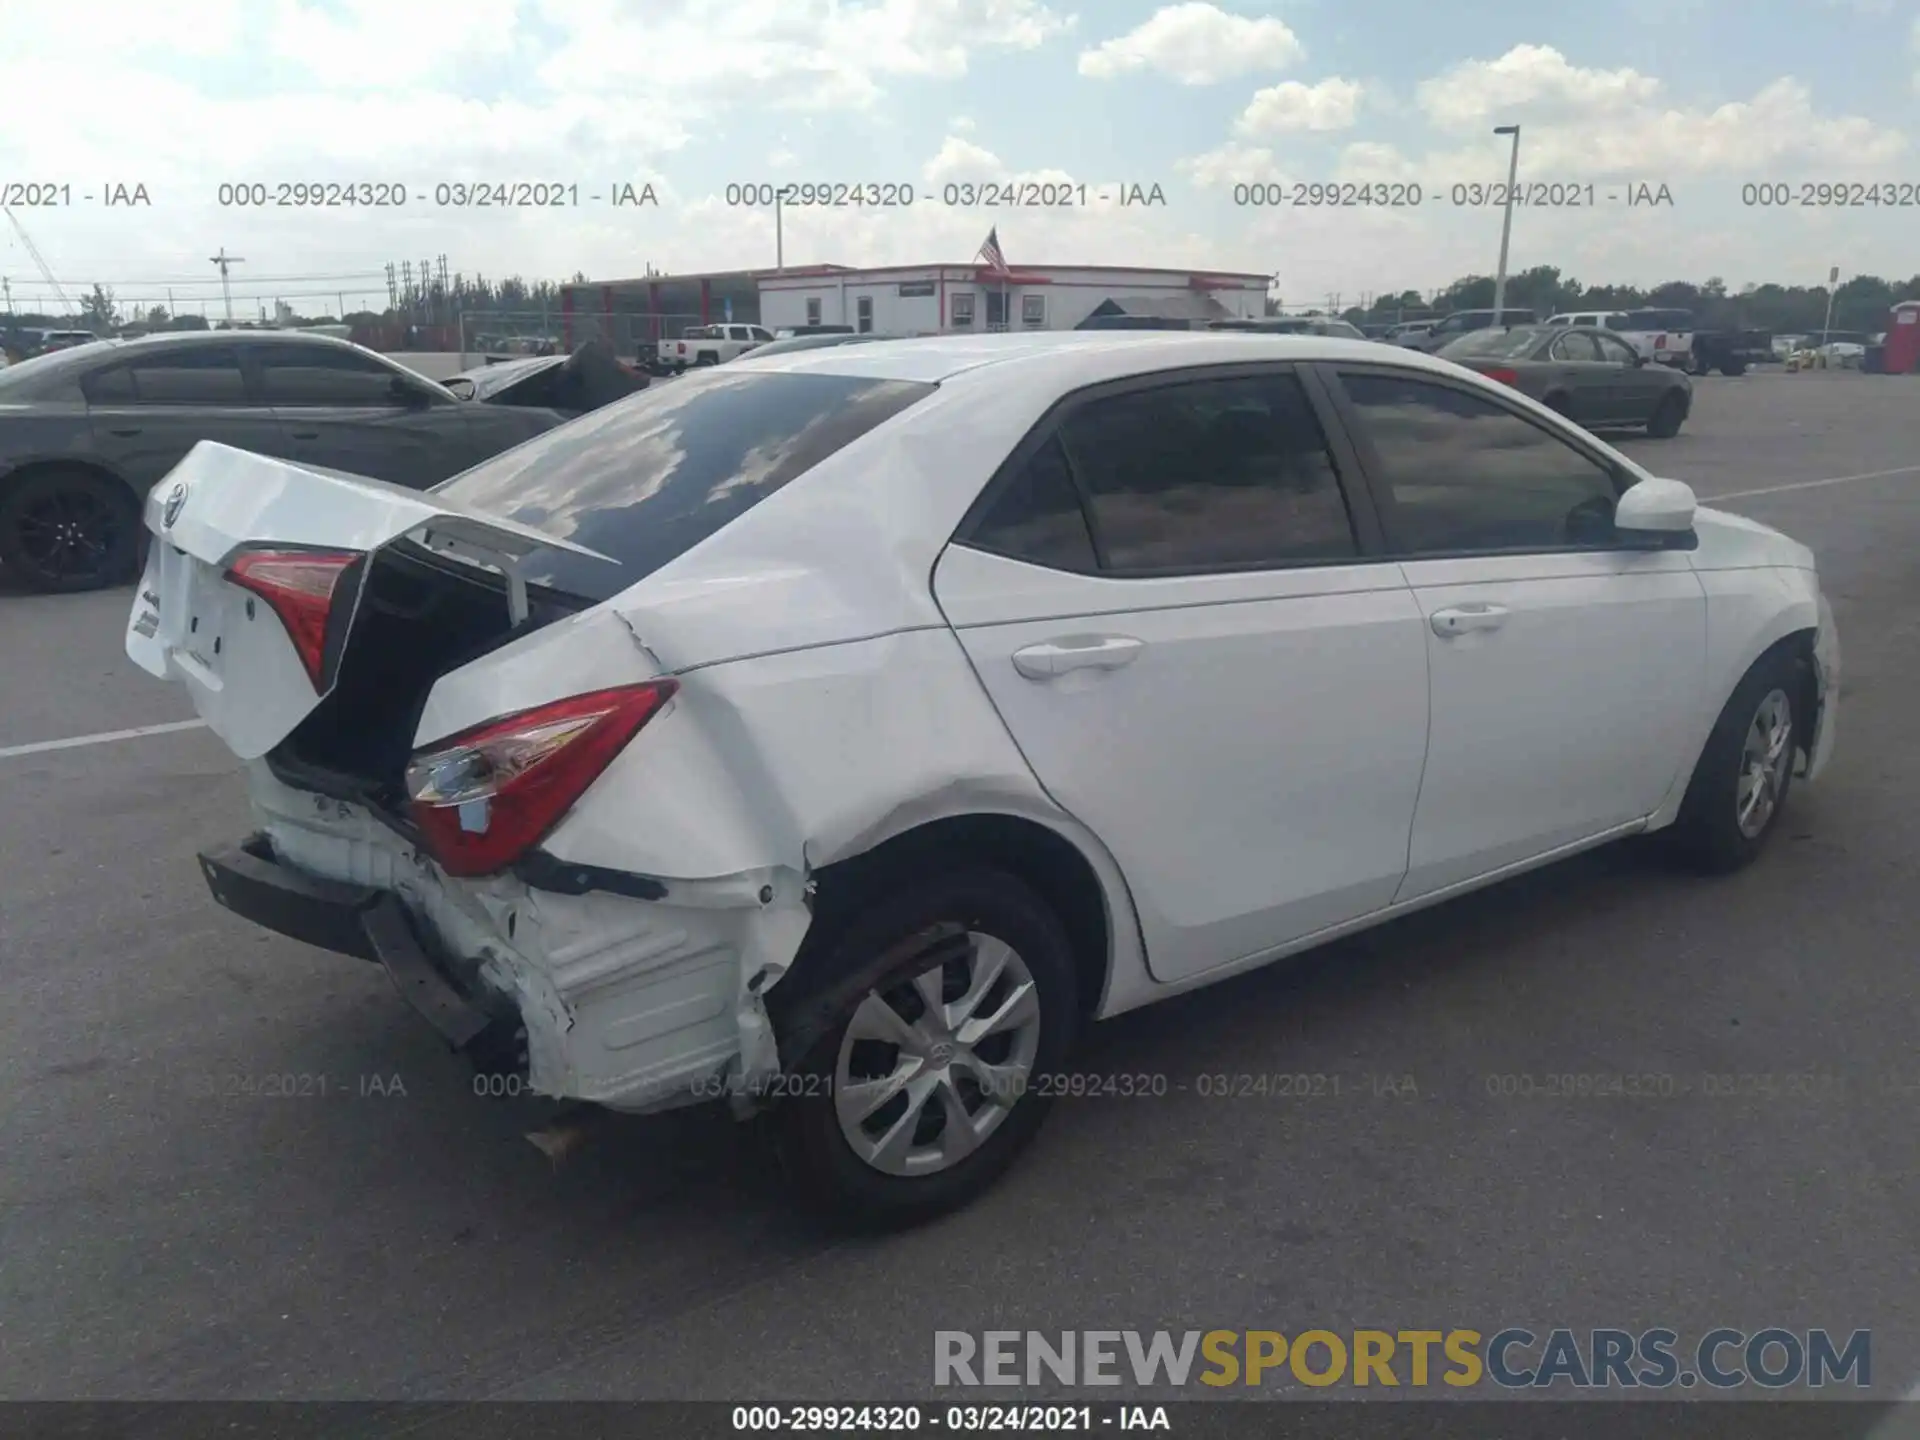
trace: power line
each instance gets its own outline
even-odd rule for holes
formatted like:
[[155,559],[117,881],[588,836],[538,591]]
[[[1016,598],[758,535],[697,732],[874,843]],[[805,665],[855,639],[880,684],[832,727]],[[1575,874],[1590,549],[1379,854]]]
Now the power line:
[[[252,283],[277,283],[281,284],[354,280],[383,280],[385,272],[378,270],[360,272],[346,272],[335,274],[316,273],[308,274],[256,276],[249,277]],[[170,277],[120,279],[116,278],[90,279],[85,282],[88,286],[96,283],[106,286],[135,285],[158,286],[218,286],[218,280],[209,280],[204,276],[176,276]]]

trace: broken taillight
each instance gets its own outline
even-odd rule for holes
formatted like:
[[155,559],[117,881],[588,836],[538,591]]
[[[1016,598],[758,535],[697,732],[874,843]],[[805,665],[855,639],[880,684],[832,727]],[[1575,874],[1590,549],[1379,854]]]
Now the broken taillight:
[[676,680],[664,679],[570,697],[483,724],[417,753],[405,778],[412,816],[433,856],[450,876],[490,875],[509,866],[549,832],[638,731],[665,705],[678,688]]
[[280,619],[317,693],[324,688],[326,641],[333,603],[343,576],[362,556],[356,552],[265,550],[246,551],[233,560],[225,575],[229,581],[264,600]]

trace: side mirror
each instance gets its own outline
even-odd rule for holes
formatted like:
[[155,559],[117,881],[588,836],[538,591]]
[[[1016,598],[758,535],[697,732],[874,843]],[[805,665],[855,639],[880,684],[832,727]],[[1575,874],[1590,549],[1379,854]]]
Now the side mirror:
[[1615,508],[1614,527],[1620,539],[1633,548],[1658,549],[1688,549],[1695,545],[1694,520],[1697,503],[1694,493],[1685,483],[1670,479],[1651,478],[1638,481],[1621,496]]

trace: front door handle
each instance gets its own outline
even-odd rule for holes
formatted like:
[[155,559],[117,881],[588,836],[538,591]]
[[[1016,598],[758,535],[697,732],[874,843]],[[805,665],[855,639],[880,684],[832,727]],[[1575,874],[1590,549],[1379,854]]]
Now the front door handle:
[[1012,659],[1017,672],[1029,679],[1040,680],[1082,669],[1116,670],[1132,662],[1144,648],[1144,641],[1128,636],[1105,635],[1067,637],[1022,648],[1013,654]]
[[110,427],[109,433],[118,437],[136,437],[142,433],[142,427],[133,426],[131,427]]
[[1430,618],[1431,628],[1438,637],[1447,638],[1475,631],[1495,631],[1504,625],[1508,612],[1505,607],[1491,604],[1475,603],[1436,611]]
[[306,430],[295,430],[291,432],[292,438],[303,441],[316,440],[320,437],[320,432],[316,429],[308,429]]

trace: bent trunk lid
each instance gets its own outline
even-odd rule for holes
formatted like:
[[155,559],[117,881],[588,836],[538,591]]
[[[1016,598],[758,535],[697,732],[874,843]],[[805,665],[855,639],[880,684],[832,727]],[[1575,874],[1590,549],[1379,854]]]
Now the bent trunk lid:
[[[317,689],[273,610],[225,578],[233,559],[242,549],[277,546],[368,555],[405,537],[502,568],[535,549],[562,549],[614,563],[596,551],[429,492],[255,454],[202,440],[149,495],[144,519],[154,538],[130,614],[125,644],[129,659],[151,674],[183,683],[200,717],[239,757],[252,760],[275,748],[332,690],[332,677]],[[356,607],[366,571],[363,566],[352,593],[336,593],[333,606]]]

